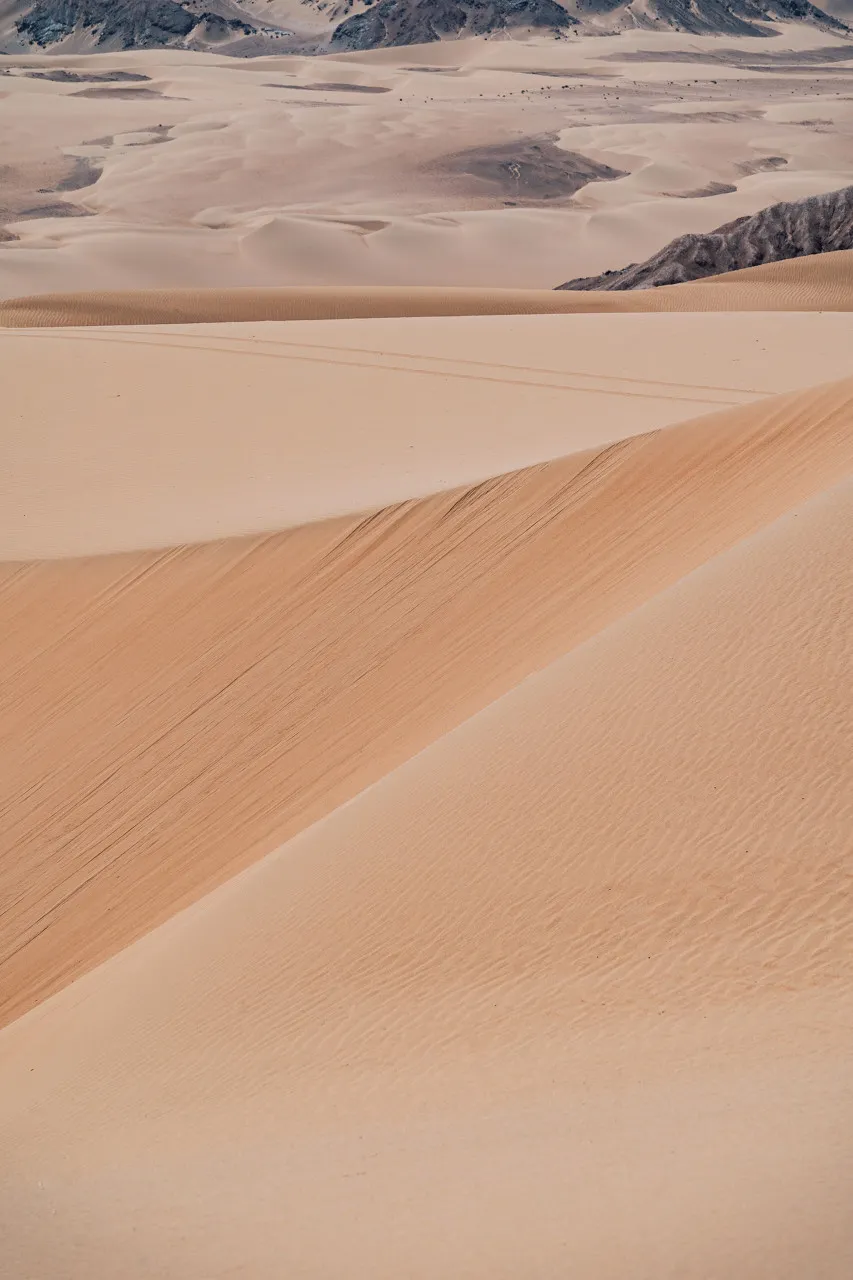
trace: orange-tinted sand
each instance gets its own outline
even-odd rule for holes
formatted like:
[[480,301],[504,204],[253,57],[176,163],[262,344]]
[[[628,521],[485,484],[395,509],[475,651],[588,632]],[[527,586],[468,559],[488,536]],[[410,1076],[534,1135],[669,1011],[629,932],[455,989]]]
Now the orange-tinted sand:
[[39,295],[0,301],[0,327],[31,327],[133,325],[399,317],[575,313],[579,314],[687,311],[820,311],[853,309],[853,249],[755,267],[692,283],[647,290],[618,292],[563,292],[551,290],[520,290],[411,288],[389,286],[369,288],[327,286],[218,290],[163,290]]
[[[320,1274],[397,1275],[552,1273],[564,1265],[585,1276],[657,1275],[842,1276],[850,1265],[850,910],[845,894],[853,720],[838,693],[850,684],[851,491],[849,483],[823,493],[625,615],[272,855],[3,1032],[4,1233],[14,1274],[103,1275],[105,1254],[129,1278],[174,1270],[193,1276]],[[245,827],[247,806],[263,800],[255,760],[244,774],[239,816],[222,795],[222,821]],[[457,671],[493,660],[460,620]],[[405,675],[438,704],[433,668],[409,663]],[[246,702],[234,718],[248,755],[260,746]],[[212,790],[238,761],[195,759]],[[175,741],[160,762],[161,789],[184,765]],[[764,445],[788,475],[791,443],[784,432]],[[767,458],[745,452],[742,474],[760,480]],[[815,421],[832,413],[826,392],[810,401]],[[217,709],[195,719],[201,748]],[[391,661],[384,675],[388,707],[398,686]],[[280,693],[272,665],[266,698]],[[92,900],[77,894],[81,924]],[[94,910],[86,938],[105,920]]]
[[[338,258],[329,287],[141,289],[110,258],[100,213],[49,249],[26,238],[0,247],[0,1278],[9,1280],[845,1280],[853,1273],[853,253],[821,256],[637,294],[362,286]],[[426,79],[449,84],[437,97],[529,81],[533,57],[607,67],[608,42],[451,42],[342,59],[333,78],[386,79],[401,98]],[[200,249],[198,281],[169,278],[165,234],[151,231],[172,190],[175,216],[198,199],[198,169],[141,163],[129,141],[106,169],[100,197],[126,198],[155,221],[125,229],[127,262],[158,247],[159,284],[220,285]],[[246,156],[263,155],[269,126],[254,81],[275,79],[276,58],[245,65],[156,54],[190,103],[185,161],[218,167],[197,128],[218,77],[232,76],[229,129],[255,109]],[[725,161],[651,122],[589,127],[602,147],[638,154],[621,218],[664,217],[639,208],[649,190]],[[13,91],[32,98],[13,141],[79,128],[98,104],[25,79]],[[400,133],[377,132],[377,156],[440,133],[441,111],[397,110]],[[774,131],[790,140],[807,102],[748,117],[763,147]],[[671,92],[672,65],[625,62]],[[821,164],[843,163],[837,134],[821,134]],[[725,65],[688,65],[690,77],[727,79]],[[320,126],[309,136],[318,156],[331,144]],[[612,42],[642,51],[647,33]]]

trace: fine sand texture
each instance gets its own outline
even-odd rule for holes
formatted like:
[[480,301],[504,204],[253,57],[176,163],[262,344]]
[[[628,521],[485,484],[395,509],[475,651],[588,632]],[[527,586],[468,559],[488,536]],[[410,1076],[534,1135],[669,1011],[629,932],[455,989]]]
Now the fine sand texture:
[[[10,1274],[42,1276],[358,1276],[711,1276],[842,1279],[853,1264],[849,877],[853,560],[853,383],[846,381],[763,400],[352,522],[168,554],[9,566],[3,665],[16,699],[2,720],[17,755],[12,814],[17,854],[2,865],[12,927],[3,967],[8,1017],[57,992],[0,1032],[1,1226]],[[306,830],[349,770],[339,797],[373,784]],[[151,932],[156,920],[227,875],[233,878]],[[234,878],[233,872],[288,833],[290,840]]]
[[601,40],[462,40],[343,56],[234,59],[175,50],[130,54],[80,55],[8,56],[0,69],[1,199],[0,290],[0,1280],[849,1280],[853,1272],[853,250],[800,258],[682,285],[632,292],[554,292],[560,281],[647,258],[676,235],[851,182],[851,44],[802,27],[763,41],[632,32]]
[[43,294],[0,301],[0,327],[16,328],[234,323],[305,320],[504,315],[722,311],[729,313],[743,311],[847,311],[853,309],[853,250],[843,250],[754,267],[699,281],[614,294],[606,291],[570,292],[550,290],[480,289],[390,286],[358,287],[311,286],[252,289],[145,290]]
[[0,447],[0,558],[22,560],[165,548],[248,534],[258,535],[371,510],[488,480],[496,475],[593,449],[713,411],[756,404],[764,397],[850,376],[853,320],[849,313],[772,314],[496,316],[115,328],[0,330],[0,352],[7,411]]
[[[2,707],[5,833],[0,865],[10,904],[0,962],[0,1009],[7,1021],[383,774],[465,716],[694,566],[853,467],[850,380],[751,404],[427,498],[396,504],[378,512],[262,537],[145,554],[8,565],[2,573],[8,698]],[[34,650],[33,634],[48,639]]]
[[384,285],[542,289],[647,259],[684,233],[703,233],[775,203],[834,191],[853,182],[853,42],[803,24],[780,26],[770,41],[637,30],[606,38],[465,39],[317,58],[294,55],[243,59],[176,49],[102,54],[97,60],[69,49],[4,57],[0,85],[0,298],[82,290]]

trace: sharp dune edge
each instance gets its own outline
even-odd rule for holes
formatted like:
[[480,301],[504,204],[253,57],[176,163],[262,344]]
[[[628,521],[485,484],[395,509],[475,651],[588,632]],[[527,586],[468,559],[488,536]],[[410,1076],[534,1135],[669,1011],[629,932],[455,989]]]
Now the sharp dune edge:
[[[122,1276],[331,1275],[397,1276],[555,1274],[786,1277],[847,1275],[853,1256],[851,1230],[850,915],[845,894],[853,720],[836,693],[849,685],[853,488],[831,481],[851,465],[850,382],[639,440],[594,460],[555,465],[455,498],[383,515],[343,541],[368,540],[375,558],[406,522],[461,518],[473,535],[489,505],[490,544],[505,540],[512,511],[525,527],[546,515],[555,532],[577,504],[587,505],[591,541],[607,555],[606,512],[626,534],[631,573],[584,558],[589,577],[612,606],[587,629],[596,634],[267,858],[0,1033],[4,1241],[13,1275],[99,1275],[105,1251]],[[753,495],[752,525],[820,489],[822,494],[683,577],[684,572],[741,534],[746,495]],[[637,556],[644,529],[663,548],[667,520],[680,534],[663,574]],[[454,635],[474,642],[469,668],[497,666],[470,624],[459,623]],[[407,667],[438,702],[434,674],[411,655]],[[83,897],[77,894],[78,926],[92,935]],[[182,766],[175,750],[160,765],[169,777]],[[244,774],[245,801],[260,794]]]
[[0,560],[30,560],[153,549],[292,528],[462,487],[698,416],[848,376],[853,327],[849,313],[799,314],[777,312],[583,316],[410,317],[403,323],[390,319],[4,331],[0,336],[0,367],[6,388],[6,418],[0,449]]
[[615,313],[670,311],[750,311],[789,310],[816,311],[853,309],[853,249],[755,267],[695,282],[615,295],[604,291],[581,293],[542,290],[393,287],[372,288],[319,286],[256,289],[142,290],[76,294],[50,294],[0,301],[0,326],[11,327],[166,324],[494,314]]
[[[849,41],[799,22],[767,40],[632,31],[606,39],[460,39],[326,57],[229,58],[179,48],[84,56],[88,35],[44,55],[10,54],[0,79],[4,187],[0,223],[0,1010],[0,1280],[840,1280],[853,1276],[853,861],[853,250],[822,254],[642,292],[555,292],[550,285],[656,255],[663,244],[850,184]],[[347,15],[274,0],[263,21],[332,23]]]

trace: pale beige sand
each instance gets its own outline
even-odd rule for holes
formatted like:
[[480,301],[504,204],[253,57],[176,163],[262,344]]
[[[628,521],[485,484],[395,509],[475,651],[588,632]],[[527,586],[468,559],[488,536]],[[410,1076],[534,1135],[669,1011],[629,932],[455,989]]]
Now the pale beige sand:
[[[610,41],[462,41],[334,59],[229,60],[180,52],[109,55],[109,67],[145,68],[157,97],[91,97],[26,71],[92,65],[83,57],[8,58],[0,84],[0,156],[9,208],[68,200],[90,216],[1,218],[21,238],[0,245],[1,361],[0,484],[0,1272],[3,1280],[291,1280],[717,1280],[847,1280],[853,1271],[853,1131],[850,866],[853,651],[853,253],[827,255],[650,293],[571,296],[546,286],[647,255],[675,234],[850,180],[852,117],[844,63],[807,63],[831,38],[798,28],[773,41],[712,41],[635,32]],[[627,174],[559,200],[517,205],[449,175],[445,161],[508,138],[542,136]],[[805,61],[790,71],[751,70],[740,55],[760,45]],[[722,55],[731,46],[741,62],[655,62],[660,53]],[[737,191],[700,200],[682,192],[729,180]]]
[[[853,1265],[850,1050],[851,918],[849,904],[851,709],[851,642],[853,492],[850,482],[823,494],[672,586],[518,688],[266,860],[0,1033],[1,1223],[9,1274],[72,1280],[97,1277],[362,1276],[376,1280],[573,1275],[581,1280],[729,1275],[748,1280],[845,1280]],[[724,499],[730,520],[749,502],[750,480],[787,503],[783,484],[851,432],[839,389],[783,403],[796,409],[735,411],[747,447],[732,460]],[[644,476],[653,506],[648,529],[668,514],[687,532],[702,501],[675,504],[636,442],[630,489]],[[731,427],[708,423],[673,435],[688,475]],[[489,512],[496,541],[524,492],[517,480]],[[599,481],[589,492],[592,511],[608,507]],[[463,521],[476,528],[479,502],[472,495]],[[474,668],[480,645],[456,662]],[[430,680],[413,662],[407,678]]]
[[[622,382],[615,393],[590,379],[584,394],[571,389],[585,415],[601,414],[596,431],[581,426],[571,457],[419,501],[399,502],[419,481],[401,469],[389,478],[396,503],[382,512],[256,539],[144,554],[7,566],[4,575],[6,702],[2,709],[5,813],[4,898],[14,904],[4,930],[2,1006],[8,1018],[110,953],[345,798],[601,625],[853,466],[850,381],[774,397],[746,388],[747,403],[688,424],[608,444],[625,401],[672,421],[671,389]],[[159,416],[134,394],[131,421],[95,420],[87,453],[84,420],[35,410],[28,422],[48,424],[48,437],[22,432],[8,475],[13,514],[8,533],[57,538],[53,508],[65,488],[66,551],[73,548],[87,504],[113,522],[89,527],[102,537],[162,535],[184,503],[212,506],[225,481],[190,492],[177,448],[152,434]],[[341,417],[312,418],[306,406],[303,426],[264,475],[271,488],[327,502],[364,506],[385,445],[381,425],[349,490],[321,489],[320,459],[335,455]],[[117,365],[123,387],[167,386],[165,348],[183,332],[170,329],[145,377]],[[713,402],[713,391],[680,385],[674,402],[681,419]],[[205,417],[194,440],[188,415],[183,446],[203,474]],[[784,385],[786,363],[776,354],[753,362]],[[477,467],[484,468],[493,420],[482,416]],[[560,437],[544,433],[526,447],[553,457]],[[117,330],[107,351],[119,357],[138,348]],[[103,459],[108,484],[86,490],[85,480]],[[231,476],[238,504],[225,518],[245,518],[239,475]],[[376,401],[386,401],[382,366],[371,370]],[[55,363],[56,384],[67,407],[70,377]],[[104,427],[123,441],[113,458],[104,446]],[[429,424],[444,415],[421,389]],[[844,330],[834,359],[846,363],[850,330]],[[71,343],[82,388],[91,382]],[[468,407],[469,436],[476,442],[478,420]],[[457,416],[445,429],[458,436],[466,424]],[[36,356],[51,351],[36,330]],[[451,455],[446,441],[437,457],[440,469]],[[526,320],[535,330],[563,319]],[[356,399],[336,386],[337,405]],[[9,336],[14,351],[32,335]],[[183,366],[188,386],[203,384]],[[249,448],[249,478],[259,455]]]
[[646,290],[615,292],[375,286],[370,288],[333,286],[182,290],[139,290],[37,295],[0,301],[0,328],[234,323],[304,320],[548,314],[619,314],[639,312],[853,311],[853,249],[758,266],[691,283]]
[[853,320],[849,314],[729,314],[473,317],[276,324],[0,331],[0,361],[7,413],[0,441],[0,559],[25,559],[154,548],[275,530],[400,502],[605,444],[720,408],[732,407],[850,374]]
[[[755,39],[710,38],[635,31],[609,39],[468,40],[330,58],[274,57],[244,60],[177,50],[105,55],[97,67],[146,75],[142,97],[126,97],[129,86],[93,86],[35,79],[28,73],[61,69],[85,76],[92,60],[68,52],[4,58],[0,89],[0,224],[19,239],[0,245],[0,297],[87,290],[288,285],[396,285],[549,288],[565,280],[643,260],[680,233],[705,231],[773,202],[839,188],[853,181],[853,108],[849,62],[804,61],[822,48],[853,50],[820,30],[786,27],[770,43],[779,61],[762,69],[750,61],[768,53]],[[571,196],[534,166],[521,180],[504,168],[488,179],[459,159],[517,145],[524,156],[541,141],[625,175],[590,184]],[[701,59],[684,62],[658,60],[669,54]],[[87,186],[78,166],[93,170]]]

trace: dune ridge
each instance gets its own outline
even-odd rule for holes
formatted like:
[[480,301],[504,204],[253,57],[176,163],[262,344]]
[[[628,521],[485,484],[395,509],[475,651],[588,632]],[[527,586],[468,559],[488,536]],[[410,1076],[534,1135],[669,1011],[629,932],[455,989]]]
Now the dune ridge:
[[447,491],[672,424],[689,417],[842,378],[849,372],[850,314],[794,315],[778,312],[755,316],[742,314],[456,317],[184,326],[9,330],[0,336],[0,361],[6,377],[6,423],[0,444],[0,560],[35,560],[165,548],[287,529]]
[[[847,480],[709,561],[500,699],[310,830],[0,1033],[3,1217],[7,1254],[19,1274],[83,1275],[108,1250],[130,1280],[161,1266],[197,1280],[249,1268],[255,1276],[334,1273],[344,1252],[350,1271],[389,1280],[394,1276],[554,1274],[567,1264],[582,1280],[642,1275],[735,1274],[749,1280],[793,1280],[810,1273],[841,1280],[851,1265],[849,1028],[850,920],[844,893],[849,855],[849,790],[845,785],[853,722],[836,694],[850,683],[851,485]],[[777,438],[775,480],[790,477],[803,418]],[[812,400],[814,422],[831,417],[829,390]],[[757,474],[741,455],[730,476]]]
[[807,23],[785,24],[773,41],[633,29],[607,39],[461,38],[311,58],[282,51],[360,10],[315,12],[301,0],[241,0],[270,31],[242,35],[234,0],[218,0],[183,48],[87,54],[96,36],[75,33],[49,53],[13,53],[0,68],[3,197],[0,201],[0,672],[0,1280],[557,1280],[848,1280],[853,1273],[853,912],[853,700],[853,248],[642,290],[557,291],[553,285],[713,239],[713,227],[768,231],[759,209],[831,212],[829,235],[804,247],[847,244],[841,188],[851,190],[851,42]]
[[[0,968],[0,1007],[4,1021],[13,1018],[367,785],[450,727],[700,563],[828,484],[853,466],[850,380],[741,407],[465,488],[363,516],[262,537],[144,554],[4,566],[1,577],[5,616],[3,729],[5,826],[1,873],[7,912]],[[53,638],[34,649],[33,633]]]
[[627,292],[552,290],[444,288],[407,286],[358,287],[292,286],[273,288],[135,290],[39,295],[0,301],[0,327],[36,327],[138,325],[392,317],[688,311],[853,310],[853,250],[841,250],[743,269],[698,281]]

